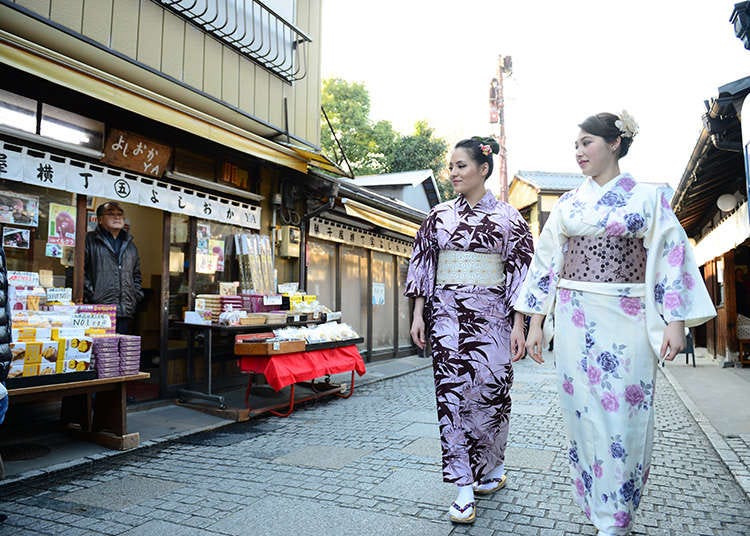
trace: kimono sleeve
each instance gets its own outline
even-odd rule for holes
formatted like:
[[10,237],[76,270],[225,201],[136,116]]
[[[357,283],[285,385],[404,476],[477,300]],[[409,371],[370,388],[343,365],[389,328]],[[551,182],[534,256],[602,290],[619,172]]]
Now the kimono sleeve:
[[691,246],[684,231],[672,210],[663,190],[659,189],[654,191],[653,214],[652,222],[644,237],[644,245],[648,251],[645,277],[647,313],[655,313],[662,319],[661,330],[668,322],[680,320],[685,321],[686,327],[697,326],[715,316],[716,312],[697,266]]
[[552,311],[555,299],[556,289],[564,259],[563,248],[566,239],[563,233],[561,218],[562,197],[550,214],[537,242],[536,248],[526,277],[515,301],[515,310],[529,315],[534,314],[547,315]]
[[405,297],[428,297],[432,295],[434,290],[438,253],[438,246],[436,238],[436,228],[437,218],[435,212],[431,212],[422,224],[414,239],[412,256],[410,260],[404,292]]
[[534,249],[531,233],[527,223],[516,209],[509,207],[506,249],[504,256],[504,260],[506,299],[506,309],[511,316],[514,310],[513,306],[517,299],[523,282],[527,275]]

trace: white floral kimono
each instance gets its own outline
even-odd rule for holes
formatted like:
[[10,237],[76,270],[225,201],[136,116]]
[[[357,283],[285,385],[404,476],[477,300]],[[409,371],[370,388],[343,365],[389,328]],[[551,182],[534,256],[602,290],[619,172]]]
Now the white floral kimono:
[[[653,436],[655,372],[664,329],[669,321],[684,320],[687,327],[699,325],[716,314],[694,260],[690,245],[661,188],[653,184],[637,183],[625,173],[601,186],[588,177],[577,189],[565,194],[554,208],[540,236],[530,269],[514,308],[527,314],[554,314],[554,352],[562,408],[570,440],[569,454],[574,498],[598,529],[612,535],[628,534],[649,473]],[[645,282],[623,283],[627,278],[606,282],[561,278],[568,246],[576,240],[589,240],[594,252],[583,270],[598,269],[595,245],[607,240],[640,239],[645,250],[645,266],[635,267],[628,262],[618,263],[615,272],[625,273],[640,270]],[[601,271],[613,269],[602,262]]]

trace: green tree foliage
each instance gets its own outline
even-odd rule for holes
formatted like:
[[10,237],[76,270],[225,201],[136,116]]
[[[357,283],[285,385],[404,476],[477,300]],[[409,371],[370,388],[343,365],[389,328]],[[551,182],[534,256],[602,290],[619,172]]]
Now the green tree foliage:
[[[390,121],[373,122],[369,117],[370,109],[369,94],[363,84],[334,78],[323,81],[321,102],[335,133],[356,176],[423,169],[431,169],[436,178],[443,173],[448,145],[444,140],[435,136],[434,131],[425,121],[417,121],[413,134],[402,135],[395,131]],[[326,121],[322,117],[321,126],[321,145],[324,153],[346,170],[346,163]],[[444,179],[437,182],[444,200],[453,197],[453,191],[449,181]]]

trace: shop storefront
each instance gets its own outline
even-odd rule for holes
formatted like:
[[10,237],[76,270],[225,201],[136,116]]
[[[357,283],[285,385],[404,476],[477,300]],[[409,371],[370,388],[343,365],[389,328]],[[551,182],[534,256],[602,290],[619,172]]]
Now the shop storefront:
[[396,357],[414,353],[409,333],[411,321],[411,305],[409,300],[402,296],[411,249],[411,242],[404,238],[397,238],[362,229],[354,223],[346,224],[321,218],[313,218],[310,222],[308,247],[307,290],[325,302],[333,304],[346,320],[365,339],[360,345],[360,352],[370,360]]
[[694,244],[694,251],[707,288],[717,310],[717,317],[695,330],[697,346],[705,346],[714,357],[722,359],[725,365],[750,363],[750,290],[748,282],[750,271],[750,218],[748,214],[748,187],[747,176],[749,131],[741,126],[750,122],[740,120],[742,114],[748,115],[748,108],[744,105],[750,89],[750,76],[720,87],[718,97],[712,98],[703,117],[704,126],[672,200],[675,213]]
[[[202,141],[197,138],[26,75],[12,77],[17,82],[0,91],[0,223],[10,271],[19,288],[14,306],[20,311],[49,308],[48,296],[63,296],[61,305],[83,303],[84,253],[82,246],[87,232],[97,228],[96,207],[107,200],[117,200],[125,211],[126,230],[133,236],[139,252],[144,299],[137,308],[134,331],[141,341],[140,369],[152,373],[148,384],[134,387],[137,399],[171,395],[189,382],[185,357],[186,337],[180,326],[186,310],[194,309],[197,295],[219,295],[219,283],[240,281],[245,292],[253,283],[244,279],[237,245],[240,237],[264,237],[269,243],[274,234],[270,203],[262,204],[283,180],[303,183],[304,173]],[[236,366],[230,361],[217,364],[217,374],[236,372]],[[207,370],[198,361],[192,381],[201,381]],[[283,274],[294,274],[287,261],[280,258],[279,267]],[[280,153],[292,162],[301,162],[290,154]],[[19,74],[11,68],[2,68],[8,74]],[[43,95],[55,95],[50,104]],[[272,275],[268,287],[276,282]]]

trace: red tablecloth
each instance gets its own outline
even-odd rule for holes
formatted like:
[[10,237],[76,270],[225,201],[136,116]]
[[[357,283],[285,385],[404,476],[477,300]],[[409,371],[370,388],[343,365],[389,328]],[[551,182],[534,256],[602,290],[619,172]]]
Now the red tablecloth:
[[354,370],[361,376],[365,373],[366,369],[364,362],[355,345],[336,348],[266,356],[239,356],[240,371],[263,374],[271,387],[277,391],[288,385],[328,375],[346,372]]

